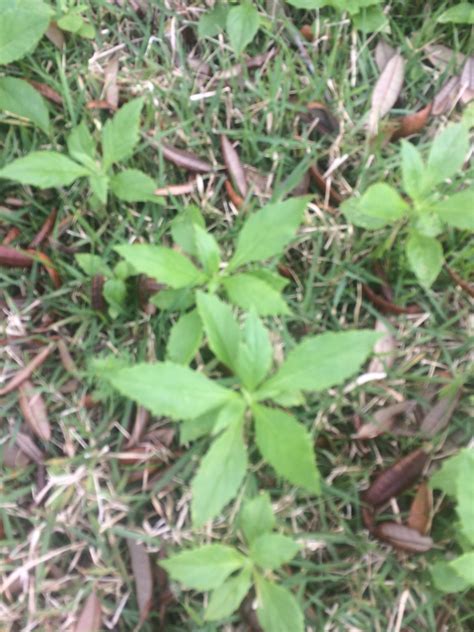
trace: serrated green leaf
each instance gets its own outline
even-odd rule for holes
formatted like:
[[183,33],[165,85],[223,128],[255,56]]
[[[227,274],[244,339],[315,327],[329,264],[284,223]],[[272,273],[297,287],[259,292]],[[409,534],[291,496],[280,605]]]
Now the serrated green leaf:
[[252,499],[245,502],[240,512],[238,522],[239,526],[242,530],[248,544],[252,543],[257,537],[265,533],[271,532],[275,525],[275,518],[268,492],[262,492]]
[[464,579],[452,568],[451,564],[444,561],[434,563],[431,567],[430,570],[434,585],[441,591],[447,593],[454,593],[463,591],[469,587],[469,582]]
[[244,224],[238,236],[236,250],[228,266],[229,271],[247,263],[264,260],[282,253],[287,244],[294,238],[298,228],[302,222],[305,210],[311,198],[307,197],[291,198],[285,201],[270,204],[250,216]]
[[193,256],[197,255],[195,240],[194,225],[197,225],[203,228],[205,227],[205,221],[199,208],[195,205],[191,205],[173,219],[171,223],[171,232],[174,242],[180,246],[185,252]]
[[280,534],[264,533],[252,541],[250,546],[249,553],[252,560],[263,569],[268,570],[275,570],[293,559],[300,549],[300,545],[291,538]]
[[248,0],[244,0],[241,4],[230,9],[226,18],[226,29],[231,46],[236,55],[240,55],[254,38],[260,26],[260,17],[257,9]]
[[432,210],[437,213],[438,217],[447,224],[456,228],[474,231],[474,187],[471,187],[454,194],[444,200],[432,205]]
[[125,304],[126,294],[126,287],[123,280],[113,278],[108,280],[104,283],[103,290],[103,295],[109,306],[115,309],[118,314]]
[[119,199],[129,202],[141,202],[148,201],[156,203],[163,204],[163,199],[155,195],[156,185],[152,178],[140,170],[134,169],[127,169],[117,174],[113,175],[110,179],[110,189]]
[[198,38],[214,37],[223,31],[225,27],[227,17],[230,7],[226,5],[219,4],[213,9],[202,14],[198,22]]
[[356,225],[366,228],[373,229],[377,229],[391,223],[397,221],[405,216],[409,208],[408,204],[404,201],[394,188],[384,183],[377,183],[370,186],[359,199],[352,199],[342,204],[341,209],[349,220]]
[[102,148],[104,167],[107,170],[112,164],[123,161],[128,158],[133,154],[135,147],[139,140],[139,133],[140,117],[144,102],[144,97],[139,97],[129,102],[118,110],[112,119],[107,121],[102,131]]
[[472,545],[474,545],[474,504],[472,494],[472,482],[474,479],[474,450],[468,449],[462,452],[463,457],[459,465],[459,469],[456,481],[456,512],[459,518],[461,530],[463,534]]
[[[96,153],[96,144],[91,134],[84,121],[83,120],[80,124],[72,129],[66,140],[69,154],[76,160],[80,162],[84,159],[84,156],[92,160],[94,160]],[[87,163],[89,166],[90,162]]]
[[112,272],[111,268],[106,264],[100,256],[95,255],[86,253],[75,254],[75,258],[78,264],[87,275],[92,276],[99,274],[106,276],[111,276]]
[[462,2],[444,11],[437,19],[437,22],[442,23],[451,23],[474,24],[474,5],[470,2]]
[[229,616],[237,609],[252,585],[251,574],[251,570],[245,567],[238,575],[227,580],[212,592],[204,617],[205,621],[217,621],[225,618]]
[[26,118],[36,125],[46,133],[49,133],[50,126],[48,109],[44,100],[40,94],[30,84],[23,80],[11,77],[0,77],[0,109],[8,111],[17,116]]
[[219,269],[221,259],[219,246],[215,238],[203,228],[195,223],[194,226],[194,241],[196,250],[196,254],[206,273],[210,276],[216,273]]
[[423,185],[426,190],[430,191],[435,186],[449,178],[455,175],[461,170],[469,148],[469,134],[467,128],[461,123],[457,124],[450,124],[441,132],[435,136],[428,157]]
[[458,481],[464,468],[465,463],[471,470],[474,469],[474,450],[469,448],[465,448],[455,455],[449,458],[443,462],[441,468],[430,478],[430,486],[440,490],[449,495],[455,497],[457,492]]
[[239,344],[236,366],[236,373],[244,384],[252,392],[267,375],[271,367],[273,355],[273,351],[268,332],[261,321],[253,311],[247,315],[244,327],[243,335],[243,339]]
[[256,583],[257,597],[257,616],[260,624],[265,632],[304,632],[304,618],[301,610],[293,594],[285,588],[257,575]]
[[348,378],[358,371],[373,349],[375,343],[380,337],[380,333],[366,330],[332,333],[327,333],[306,339],[292,350],[275,375],[262,385],[257,395],[260,399],[271,398],[279,393],[289,393],[302,390],[319,391],[342,383]]
[[290,415],[278,409],[274,409],[255,404],[252,409],[254,415],[256,443],[263,457],[275,470],[278,474],[293,484],[302,487],[312,493],[316,494],[320,493],[320,477],[317,469],[312,439],[305,427]]
[[460,556],[454,560],[449,563],[450,567],[470,586],[474,586],[474,552],[469,552]]
[[200,547],[179,553],[159,562],[162,567],[167,571],[172,579],[181,583],[188,588],[203,591],[211,590],[220,586],[229,575],[243,567],[246,561],[245,557],[232,547],[221,544],[209,544]]
[[197,472],[191,484],[192,496],[191,509],[194,526],[200,526],[218,515],[225,505],[236,496],[245,475],[247,467],[247,453],[243,438],[242,421],[228,427],[213,443],[201,462]]
[[53,12],[50,7],[40,0],[0,0],[0,64],[6,64],[19,59],[33,50],[47,29]]
[[193,286],[199,282],[202,276],[200,272],[187,257],[169,248],[145,244],[134,244],[132,245],[121,245],[114,248],[128,263],[134,267],[137,273],[145,274],[175,289],[179,289],[188,286]]
[[240,332],[238,324],[233,315],[231,308],[215,296],[198,291],[196,295],[197,306],[208,340],[209,347],[218,359],[229,368],[234,369],[237,359],[240,337]]
[[109,178],[104,174],[98,173],[93,175],[89,175],[89,179],[88,177],[90,187],[93,193],[102,204],[106,204],[108,195],[109,182]]
[[420,200],[426,193],[422,187],[425,169],[422,157],[418,149],[411,143],[403,139],[401,142],[401,160],[402,180],[404,191],[414,200]]
[[196,439],[211,433],[216,423],[217,419],[218,411],[210,411],[196,418],[182,421],[180,425],[180,443],[183,444],[188,443]]
[[192,419],[223,405],[230,399],[235,396],[233,392],[219,385],[202,374],[187,367],[169,362],[158,362],[151,364],[141,363],[112,372],[107,377],[108,381],[123,395],[142,405],[153,413],[159,415],[166,415],[176,420],[187,419]]
[[182,314],[172,327],[169,335],[167,347],[167,358],[175,363],[187,365],[194,357],[201,344],[203,336],[203,329],[201,320],[196,309],[187,313]]
[[289,280],[276,272],[274,272],[265,268],[259,268],[255,269],[251,269],[246,271],[247,274],[265,282],[268,285],[279,292],[282,292],[284,288],[289,284]]
[[187,287],[175,290],[167,289],[161,290],[156,294],[150,297],[149,301],[158,307],[163,310],[176,311],[185,311],[195,305],[195,298],[194,289]]
[[10,179],[25,184],[33,185],[41,188],[45,188],[67,186],[77,179],[90,174],[86,168],[74,162],[65,156],[53,151],[39,151],[32,152],[21,158],[19,158],[10,163],[0,170],[0,178]]
[[424,235],[412,230],[406,243],[406,254],[411,268],[421,285],[427,288],[429,288],[437,277],[442,267],[443,261],[443,252],[441,244],[435,238]]
[[234,425],[239,423],[243,420],[247,405],[244,399],[240,395],[236,395],[234,399],[231,400],[226,404],[217,412],[215,424],[212,429],[212,434],[217,434],[229,427],[230,425]]
[[289,308],[279,292],[263,281],[250,274],[245,273],[241,273],[222,278],[222,284],[231,302],[245,310],[255,310],[260,316],[281,315],[291,313]]

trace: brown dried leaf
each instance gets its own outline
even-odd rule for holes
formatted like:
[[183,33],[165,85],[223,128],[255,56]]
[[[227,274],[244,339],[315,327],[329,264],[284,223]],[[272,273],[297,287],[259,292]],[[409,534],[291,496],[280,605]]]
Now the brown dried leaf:
[[396,341],[389,329],[384,321],[377,319],[374,330],[385,335],[377,341],[374,347],[374,353],[382,357],[373,357],[369,364],[368,371],[370,373],[377,373],[386,371],[393,365],[396,353]]
[[52,21],[49,25],[46,31],[45,35],[58,49],[62,50],[65,44],[65,40],[63,32],[58,26],[56,22]]
[[60,288],[62,286],[62,282],[58,272],[55,266],[47,254],[38,250],[34,251],[32,249],[31,253],[42,263],[44,269],[45,269],[53,283],[56,289]]
[[462,65],[466,57],[461,53],[456,53],[451,49],[441,44],[429,44],[425,46],[426,56],[434,67],[441,71],[445,71],[454,60],[456,65]]
[[414,400],[406,400],[406,401],[381,408],[373,415],[373,420],[363,425],[353,437],[358,440],[365,440],[372,439],[386,432],[390,432],[393,428],[397,420],[400,415],[410,415],[415,409],[418,403]]
[[53,209],[48,216],[44,222],[42,226],[36,235],[33,239],[30,244],[30,248],[35,248],[41,245],[42,242],[50,235],[53,230],[56,219],[57,214],[57,210]]
[[395,53],[391,58],[386,65],[379,78],[373,90],[371,102],[371,110],[369,115],[368,132],[371,137],[377,134],[379,120],[389,112],[399,97],[402,88],[404,77],[404,69],[405,63],[403,58],[399,53]]
[[153,580],[150,560],[148,554],[144,545],[131,538],[127,538],[127,544],[131,559],[132,569],[135,580],[136,590],[136,594],[140,615],[140,622],[143,623],[147,618],[152,605],[153,587]]
[[4,246],[8,246],[9,245],[13,242],[21,235],[21,230],[17,227],[14,227],[10,228],[5,236],[2,241],[2,245]]
[[310,43],[314,41],[314,36],[313,27],[308,24],[301,26],[300,31],[301,35],[303,36],[306,41],[310,42]]
[[131,435],[128,441],[125,446],[127,449],[132,447],[136,445],[140,440],[144,432],[150,416],[149,411],[142,406],[138,406],[136,412],[133,428]]
[[438,399],[436,403],[425,416],[421,423],[420,429],[421,433],[428,437],[432,437],[443,430],[447,426],[458,403],[460,398],[462,389],[459,387],[453,392],[446,394]]
[[231,143],[225,135],[221,135],[221,147],[225,164],[230,177],[235,185],[238,194],[245,198],[248,191],[247,181],[244,169],[237,152]]
[[44,456],[43,452],[39,449],[33,441],[30,436],[22,432],[18,432],[16,436],[16,443],[19,448],[23,452],[32,460],[37,464],[41,464],[44,460]]
[[57,343],[60,357],[63,366],[66,371],[73,374],[77,374],[78,370],[77,366],[74,361],[64,340],[60,338]]
[[58,105],[63,105],[63,100],[61,95],[45,83],[38,82],[33,80],[28,80],[31,85],[43,96],[47,99],[54,103]]
[[102,614],[100,602],[94,590],[86,600],[78,620],[75,625],[74,632],[100,632],[101,628],[101,622]]
[[158,196],[178,196],[192,193],[197,187],[197,180],[194,178],[187,182],[182,184],[169,185],[155,190],[154,194]]
[[423,312],[422,308],[416,305],[410,305],[405,307],[397,305],[385,299],[374,292],[370,287],[365,284],[362,284],[362,290],[364,295],[377,307],[382,311],[386,313],[397,314],[415,314]]
[[119,89],[117,83],[117,77],[119,66],[119,60],[118,56],[113,56],[109,61],[104,70],[104,87],[103,91],[105,99],[115,111],[118,107],[119,101]]
[[107,100],[103,99],[97,99],[95,100],[91,100],[86,103],[86,107],[88,110],[97,109],[107,110],[114,111],[114,108]]
[[377,525],[374,532],[376,536],[390,544],[395,548],[410,552],[425,552],[431,549],[433,545],[433,541],[430,537],[422,535],[416,530],[406,526],[393,522],[384,522]]
[[19,387],[24,381],[28,379],[37,368],[43,363],[54,348],[54,344],[52,343],[46,347],[23,368],[14,375],[11,379],[0,391],[0,396],[4,396]]
[[333,205],[338,206],[343,200],[342,196],[331,186],[329,186],[329,182],[323,176],[317,167],[313,165],[309,166],[309,171],[316,185],[322,194],[325,196],[328,194],[330,200]]
[[235,191],[230,180],[226,179],[224,183],[225,188],[228,196],[233,205],[239,210],[244,206],[245,200]]
[[1,446],[1,451],[3,458],[3,463],[6,467],[15,468],[21,468],[27,466],[30,462],[30,458],[14,443],[8,441]]
[[34,434],[44,441],[49,441],[51,437],[51,428],[48,417],[46,406],[40,392],[38,392],[30,381],[26,379],[19,387],[19,405],[25,420]]
[[422,535],[428,535],[431,525],[433,505],[433,497],[431,489],[426,482],[422,482],[419,487],[415,496],[411,504],[409,515],[407,521],[407,526],[417,531]]
[[99,311],[104,312],[106,308],[106,303],[103,294],[103,289],[105,282],[105,277],[102,275],[93,275],[91,282],[91,304],[92,308]]
[[466,61],[460,76],[460,92],[461,90],[460,100],[464,106],[474,99],[474,56],[469,56]]
[[32,267],[34,259],[31,254],[25,252],[9,246],[1,245],[0,248],[0,264],[9,267],[25,267],[27,268]]
[[426,125],[429,119],[433,105],[430,103],[422,109],[412,114],[407,115],[399,119],[397,123],[398,127],[393,133],[390,140],[393,141],[410,136],[414,134],[419,134]]
[[396,51],[386,40],[380,39],[377,44],[375,50],[375,61],[378,68],[380,72],[382,72],[391,58],[395,55]]
[[460,76],[455,76],[448,79],[443,85],[439,91],[435,96],[433,100],[432,113],[433,116],[438,116],[450,112],[455,106],[459,99],[460,91]]
[[363,500],[372,506],[377,507],[386,503],[390,498],[398,496],[402,492],[411,487],[421,474],[425,465],[429,458],[428,454],[421,449],[412,452],[389,468],[381,472],[363,495]]
[[316,118],[316,129],[325,134],[337,134],[340,128],[337,118],[332,114],[327,105],[319,101],[312,101],[307,104],[307,107],[311,116],[311,120],[304,116],[302,117],[305,121],[315,123]]
[[457,272],[449,267],[450,266],[445,265],[446,268],[450,276],[453,280],[456,283],[469,295],[474,298],[474,285],[470,284],[459,276]]
[[202,173],[215,171],[214,170],[213,166],[208,162],[201,159],[192,153],[167,144],[162,143],[160,146],[163,154],[163,157],[177,166],[195,172],[202,172]]

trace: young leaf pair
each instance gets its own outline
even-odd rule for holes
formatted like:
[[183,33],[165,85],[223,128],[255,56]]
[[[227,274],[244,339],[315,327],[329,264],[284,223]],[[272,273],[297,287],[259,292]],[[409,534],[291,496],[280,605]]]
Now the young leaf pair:
[[136,169],[126,169],[116,173],[111,167],[131,157],[139,140],[140,115],[145,100],[141,97],[133,100],[125,105],[104,125],[101,136],[102,156],[98,159],[96,143],[84,122],[72,130],[67,139],[69,157],[55,151],[36,151],[15,160],[0,170],[0,177],[43,188],[66,186],[71,184],[80,177],[87,177],[92,191],[97,199],[102,203],[106,203],[109,190],[120,199],[127,202],[151,201],[159,204],[162,200],[153,194],[157,186],[148,175]]
[[301,404],[303,391],[319,391],[339,384],[357,371],[371,351],[380,334],[365,330],[323,334],[308,338],[295,346],[286,359],[272,375],[273,355],[269,333],[254,312],[248,313],[241,330],[229,306],[215,296],[197,291],[197,308],[210,348],[218,360],[232,372],[234,379],[226,380],[226,387],[202,373],[169,361],[137,365],[110,371],[105,377],[120,393],[134,400],[157,415],[167,416],[182,423],[181,439],[185,442],[210,433],[214,437],[211,446],[202,459],[192,483],[192,519],[196,527],[215,517],[238,493],[247,471],[249,460],[246,437],[251,436],[246,427],[253,419],[255,443],[260,453],[279,476],[313,494],[320,493],[320,483],[311,434],[294,416],[275,406]]
[[[255,263],[280,255],[295,236],[310,198],[300,197],[267,205],[249,217],[239,232],[234,253],[224,265],[221,260],[221,250],[215,238],[205,230],[205,222],[198,208],[192,206],[172,222],[172,235],[175,242],[188,256],[173,249],[160,246],[140,244],[118,246],[114,248],[135,270],[169,286],[169,290],[161,291],[151,299],[159,308],[183,312],[171,330],[167,351],[168,359],[187,365],[194,356],[202,341],[203,330],[199,313],[195,311],[196,293],[199,288],[212,292],[224,291],[229,301],[245,310],[253,309],[261,316],[289,314],[290,309],[280,294],[287,281],[277,274],[261,267],[255,267]],[[200,265],[196,266],[189,257],[193,257]]]
[[275,526],[275,520],[268,494],[262,493],[244,504],[239,516],[239,524],[247,549],[247,554],[241,553],[236,547],[220,544],[210,544],[183,551],[160,562],[173,579],[180,582],[187,588],[204,591],[212,590],[204,616],[204,621],[216,621],[228,618],[239,606],[250,589],[254,586],[257,599],[257,616],[260,624],[265,632],[304,632],[304,618],[297,601],[289,590],[264,576],[265,572],[276,570],[293,559],[300,547],[291,537],[272,532]]
[[231,46],[236,55],[240,55],[253,40],[260,26],[260,17],[257,9],[250,0],[244,0],[240,5],[232,7],[224,4],[218,4],[210,11],[203,14],[199,21],[198,28],[198,34],[200,38],[213,37],[226,30]]
[[391,224],[408,224],[405,252],[409,265],[422,286],[429,288],[437,277],[443,264],[443,247],[437,238],[446,227],[474,231],[474,189],[471,187],[445,197],[438,189],[447,178],[451,178],[457,174],[463,165],[469,146],[469,132],[466,123],[450,125],[434,138],[426,163],[416,146],[403,139],[401,147],[401,165],[403,189],[412,202],[405,201],[395,189],[386,183],[377,183],[370,186],[360,198],[353,198],[343,203],[341,208],[348,220],[360,227],[375,230]]

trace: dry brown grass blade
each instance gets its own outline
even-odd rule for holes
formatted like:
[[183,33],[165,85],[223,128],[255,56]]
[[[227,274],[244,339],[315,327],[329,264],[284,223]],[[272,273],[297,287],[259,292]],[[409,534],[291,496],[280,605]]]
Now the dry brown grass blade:
[[35,248],[41,245],[44,240],[47,239],[53,230],[57,215],[57,210],[53,209],[48,216],[38,232],[31,242],[30,244],[30,248]]
[[474,298],[474,286],[470,284],[466,281],[455,271],[446,265],[446,269],[453,280],[469,295]]
[[458,101],[461,92],[460,85],[460,76],[455,76],[448,79],[443,85],[439,91],[435,96],[433,100],[432,113],[433,116],[438,116],[450,112],[455,106]]
[[329,182],[325,179],[317,167],[312,164],[309,168],[310,173],[316,185],[320,191],[324,196],[328,195],[330,200],[333,205],[338,206],[343,200],[342,196],[331,186],[329,186]]
[[369,364],[368,371],[370,373],[384,372],[392,366],[395,360],[396,351],[397,347],[395,338],[392,334],[384,321],[377,319],[374,330],[384,334],[376,343],[374,347],[374,354],[378,357],[373,357]]
[[441,44],[429,44],[424,47],[427,58],[434,67],[441,71],[445,71],[448,67],[448,66],[454,62],[459,66],[463,64],[466,56],[461,53],[455,53],[453,50],[446,46]]
[[418,488],[417,492],[411,504],[409,514],[407,521],[407,526],[417,531],[422,535],[428,535],[431,525],[433,506],[433,496],[431,490],[426,482],[422,482]]
[[247,180],[244,169],[237,152],[229,140],[225,135],[221,135],[220,139],[222,152],[227,171],[231,179],[237,190],[238,194],[245,198],[248,191],[248,187]]
[[388,62],[385,67],[375,85],[372,95],[368,126],[368,132],[370,137],[377,135],[379,121],[389,112],[399,97],[403,84],[405,63],[403,58],[400,53],[395,53]]
[[30,458],[14,443],[8,442],[2,445],[3,465],[10,468],[22,468],[26,466],[30,463]]
[[62,282],[58,272],[56,268],[51,260],[48,255],[40,251],[36,250],[30,252],[39,260],[48,274],[55,288],[58,289],[62,286]]
[[19,404],[24,418],[33,433],[37,435],[42,441],[49,441],[51,437],[51,428],[45,403],[40,392],[36,390],[32,383],[26,379],[19,387]]
[[406,401],[381,408],[373,415],[373,420],[361,426],[354,438],[358,440],[365,440],[372,439],[386,432],[390,432],[396,423],[399,416],[404,415],[410,415],[415,409],[418,403],[414,400],[406,400]]
[[408,455],[397,462],[392,466],[381,472],[370,486],[363,494],[363,500],[369,504],[375,507],[381,506],[393,497],[397,496],[402,492],[411,487],[420,476],[429,458],[428,454],[421,449],[412,452]]
[[45,35],[58,49],[62,50],[65,44],[65,40],[63,32],[58,26],[56,22],[52,21],[49,25],[46,31]]
[[470,101],[474,99],[474,57],[470,55],[467,59],[463,67],[460,78],[460,92],[461,90],[460,100],[463,105],[467,105]]
[[194,178],[185,183],[179,184],[169,185],[155,190],[154,194],[158,196],[177,196],[189,194],[194,192],[197,187],[197,182],[195,178]]
[[374,532],[377,537],[392,545],[395,548],[403,551],[420,553],[425,552],[431,549],[433,545],[433,541],[430,537],[422,535],[416,530],[406,526],[393,522],[385,522],[378,524]]
[[4,246],[8,246],[9,245],[13,242],[21,235],[21,230],[17,227],[14,227],[10,228],[5,236],[2,241],[2,245]]
[[150,560],[148,554],[144,545],[135,541],[136,540],[127,537],[127,544],[131,559],[132,569],[135,581],[136,589],[136,594],[140,615],[140,622],[143,623],[147,618],[152,605],[153,587],[153,580]]
[[45,456],[42,451],[38,448],[29,435],[22,432],[18,432],[16,436],[16,443],[20,450],[25,453],[28,457],[36,463],[41,464],[44,460]]
[[243,207],[245,201],[234,189],[230,180],[226,179],[224,183],[225,189],[229,199],[235,207],[239,210]]
[[46,84],[32,80],[28,80],[29,83],[44,97],[54,103],[58,105],[63,105],[63,100],[60,94]]
[[376,64],[380,72],[382,72],[391,58],[395,55],[396,51],[386,40],[380,39],[376,46],[374,55]]
[[397,305],[376,294],[370,287],[365,284],[362,284],[362,289],[363,293],[373,304],[384,312],[398,315],[403,314],[415,314],[422,313],[423,309],[416,305],[410,305],[405,307]]
[[114,108],[107,100],[103,99],[95,99],[97,100],[92,100],[87,102],[85,107],[89,110],[97,109],[104,110],[114,111]]
[[446,428],[459,401],[461,395],[462,389],[459,388],[454,392],[439,398],[435,405],[427,413],[421,423],[420,429],[421,433],[427,437],[432,437]]
[[109,61],[104,70],[104,84],[103,93],[105,99],[115,111],[118,107],[119,101],[119,89],[117,83],[117,78],[119,66],[119,59],[117,56],[113,56]]
[[206,161],[198,157],[194,154],[185,150],[180,149],[170,145],[162,143],[160,146],[164,158],[178,167],[183,168],[189,171],[201,173],[208,173],[214,171],[214,167]]
[[94,590],[89,596],[84,604],[84,605],[74,628],[74,632],[99,632],[101,629],[101,621],[102,615],[101,604]]
[[412,114],[407,115],[398,120],[398,126],[393,133],[391,137],[391,141],[395,141],[401,138],[409,137],[414,134],[421,132],[428,122],[433,106],[431,103],[420,110]]
[[9,246],[1,245],[0,248],[0,264],[9,267],[24,267],[28,268],[32,266],[34,259],[32,255],[28,253]]
[[133,428],[130,438],[126,444],[124,448],[128,449],[136,445],[140,440],[144,432],[149,420],[150,415],[148,410],[141,406],[138,406],[136,412]]
[[74,361],[64,340],[60,338],[57,343],[60,357],[63,366],[66,371],[74,375],[78,374],[78,368]]
[[15,390],[26,380],[28,380],[33,373],[46,359],[54,348],[55,344],[51,343],[39,353],[23,368],[14,375],[11,379],[4,387],[0,389],[0,396],[3,396]]

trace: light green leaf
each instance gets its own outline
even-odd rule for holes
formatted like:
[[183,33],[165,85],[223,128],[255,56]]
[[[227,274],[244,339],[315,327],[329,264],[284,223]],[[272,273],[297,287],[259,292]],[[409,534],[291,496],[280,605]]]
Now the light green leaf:
[[243,420],[247,407],[246,403],[242,396],[236,395],[234,399],[231,400],[220,409],[217,413],[215,424],[212,429],[212,434],[214,435],[219,433],[231,425],[239,424]]
[[264,260],[282,253],[286,245],[294,238],[298,228],[302,221],[305,210],[312,197],[291,198],[285,201],[270,204],[250,216],[244,224],[238,236],[236,250],[228,266],[229,271],[249,262]]
[[196,418],[205,413],[223,405],[231,398],[235,396],[232,391],[224,388],[202,374],[187,367],[169,362],[158,362],[151,364],[141,363],[115,371],[111,371],[107,378],[110,383],[123,395],[142,405],[156,415],[166,415],[176,420]]
[[193,523],[194,526],[201,526],[206,522],[216,517],[225,505],[236,496],[245,475],[247,467],[247,453],[243,438],[242,421],[228,427],[213,443],[201,462],[197,472],[191,484],[192,496],[191,506]]
[[442,462],[441,468],[430,478],[430,486],[436,489],[440,489],[445,493],[451,496],[455,497],[457,493],[458,480],[463,472],[465,463],[470,469],[474,469],[474,450],[469,448],[465,448],[455,455]]
[[320,478],[316,463],[311,436],[303,425],[290,415],[278,409],[274,409],[255,404],[252,408],[255,420],[255,432],[257,445],[262,455],[278,474],[293,484],[304,488],[310,492],[316,494],[320,493]]
[[178,553],[158,563],[168,572],[172,579],[181,583],[187,588],[205,591],[219,587],[229,575],[243,567],[246,561],[245,557],[232,547],[221,544],[210,544]]
[[447,593],[454,593],[463,591],[469,587],[469,582],[461,577],[452,567],[451,564],[444,561],[440,561],[433,564],[430,569],[434,585],[441,591]]
[[73,33],[77,33],[81,28],[83,24],[83,19],[79,12],[75,11],[70,11],[57,20],[57,24],[61,30]]
[[265,533],[271,532],[275,525],[275,518],[268,492],[262,492],[250,500],[246,501],[239,515],[239,526],[242,530],[248,544],[252,543],[259,536]]
[[471,187],[454,194],[447,198],[433,205],[432,208],[441,220],[451,226],[461,229],[474,231],[474,187]]
[[265,632],[304,632],[304,618],[301,610],[293,594],[285,588],[259,576],[256,577],[256,586],[258,603],[257,608],[257,616],[260,624]]
[[250,274],[245,273],[241,273],[222,278],[222,283],[230,301],[245,310],[255,310],[260,316],[287,314],[291,313],[289,308],[279,292],[263,281]]
[[390,32],[389,23],[386,15],[380,6],[371,6],[373,7],[363,8],[357,13],[353,14],[352,19],[354,27],[363,33],[372,33],[376,31],[381,32]]
[[182,421],[180,425],[180,443],[183,444],[188,443],[203,436],[210,434],[216,424],[218,412],[216,411],[210,411],[196,418]]
[[108,120],[104,126],[102,133],[102,150],[103,154],[104,168],[108,169],[112,164],[123,161],[132,155],[135,147],[139,140],[139,128],[141,111],[144,104],[144,97],[139,97],[129,102],[120,108],[111,120]]
[[198,36],[200,39],[208,37],[214,37],[224,30],[228,13],[230,7],[222,4],[217,4],[213,9],[202,14],[198,22]]
[[201,320],[196,309],[187,313],[182,314],[172,327],[169,335],[167,347],[167,358],[175,363],[187,365],[194,357],[202,342],[203,334],[203,329]]
[[233,369],[237,359],[240,337],[240,332],[238,324],[233,315],[231,308],[215,296],[198,291],[196,297],[198,310],[208,339],[208,343],[210,348],[218,359],[229,368]]
[[204,618],[207,621],[216,621],[224,619],[231,615],[237,609],[252,585],[251,576],[251,570],[245,567],[238,575],[227,580],[219,587],[212,592]]
[[474,545],[474,508],[472,484],[474,480],[474,450],[470,449],[466,449],[463,453],[464,457],[459,465],[459,472],[456,481],[456,497],[457,503],[456,508],[456,512],[460,519],[461,531],[471,544]]
[[253,391],[266,376],[271,368],[273,353],[272,345],[269,336],[268,332],[253,310],[247,315],[244,328],[244,336],[239,345],[236,368],[236,372],[247,389]]
[[401,159],[402,179],[404,191],[414,200],[419,201],[426,193],[422,188],[422,184],[424,176],[425,168],[421,154],[415,145],[403,139],[401,142]]
[[126,294],[126,286],[123,280],[113,278],[106,281],[103,288],[103,295],[109,306],[115,310],[114,314],[118,315],[125,304]]
[[265,268],[258,268],[256,269],[251,269],[246,271],[247,274],[252,276],[258,279],[263,281],[279,292],[280,292],[288,285],[289,281],[288,279],[275,272],[272,271]]
[[448,23],[450,22],[455,23],[470,24],[470,25],[474,24],[474,5],[470,2],[462,2],[448,9],[439,16],[437,20],[440,23]]
[[474,552],[469,552],[462,555],[449,563],[450,567],[464,580],[471,586],[474,586]]
[[110,187],[112,192],[121,200],[129,202],[141,202],[148,201],[156,203],[163,204],[163,199],[155,195],[156,185],[152,178],[140,170],[134,169],[127,169],[112,176],[110,180]]
[[421,234],[430,237],[435,237],[443,232],[443,226],[441,221],[437,214],[433,211],[431,207],[426,207],[422,206],[418,208],[418,213],[413,225],[416,231]]
[[169,248],[145,244],[135,244],[131,245],[121,245],[114,248],[128,263],[134,267],[137,273],[145,274],[176,289],[192,286],[198,283],[201,278],[201,273],[192,263],[187,257]]
[[49,133],[49,113],[45,102],[41,95],[30,84],[23,80],[11,77],[0,77],[0,109],[5,110],[17,116],[23,117],[28,119],[40,128],[46,133]]
[[226,22],[226,30],[229,37],[230,44],[236,55],[240,55],[254,38],[260,26],[260,19],[258,11],[249,0],[244,0],[241,4],[230,9],[227,15]]
[[442,267],[443,261],[443,252],[441,244],[435,238],[423,235],[412,230],[406,243],[406,254],[411,268],[421,285],[427,288],[429,288],[437,277]]
[[112,271],[110,267],[105,263],[101,257],[96,255],[85,253],[75,254],[75,259],[86,275],[91,276],[99,274],[106,276],[112,276]]
[[171,232],[174,242],[180,246],[185,252],[193,256],[197,255],[195,240],[194,224],[204,228],[205,226],[205,221],[199,208],[195,205],[191,205],[173,219],[171,223]]
[[338,9],[341,11],[345,10],[352,14],[359,12],[361,8],[370,6],[378,3],[382,0],[286,0],[288,4],[290,4],[297,8],[305,9],[309,10],[322,8],[328,6]]
[[88,160],[86,165],[90,166],[90,160],[94,160],[96,153],[96,144],[84,121],[82,121],[79,125],[73,128],[67,138],[67,145],[69,154],[77,161],[82,162],[85,156]]
[[50,7],[40,0],[0,0],[0,64],[6,64],[19,59],[33,50],[47,29],[53,12]]
[[435,136],[428,158],[427,163],[426,173],[424,181],[424,188],[429,191],[435,186],[449,178],[455,175],[461,170],[469,148],[469,134],[467,128],[461,123],[457,124],[450,124],[441,132]]
[[203,228],[195,223],[194,226],[194,238],[196,250],[196,254],[206,273],[211,276],[219,270],[219,266],[221,259],[219,246],[215,238]]
[[285,393],[303,390],[319,391],[342,383],[353,374],[357,372],[372,351],[376,341],[381,337],[377,332],[366,330],[332,333],[327,333],[306,339],[292,350],[275,375],[262,385],[258,393],[259,399],[270,398],[279,393]]
[[67,186],[77,179],[84,176],[89,175],[89,171],[85,168],[63,155],[53,151],[39,151],[32,152],[21,158],[19,158],[10,163],[0,170],[0,178],[10,179],[25,184],[33,185],[43,189],[45,188]]
[[384,183],[377,183],[370,186],[359,199],[352,199],[341,205],[341,209],[349,220],[356,225],[370,229],[377,229],[388,224],[395,222],[404,217],[407,213],[409,208],[408,204],[404,201],[394,188]]
[[195,298],[194,289],[187,287],[175,290],[169,289],[163,289],[149,299],[151,303],[163,310],[174,311],[185,311],[195,305]]
[[291,561],[300,549],[300,545],[291,538],[280,534],[264,533],[252,541],[249,552],[252,560],[263,569],[268,570],[274,570]]
[[98,173],[93,175],[89,175],[89,179],[88,177],[90,187],[93,193],[102,204],[106,204],[108,195],[109,179],[105,174]]

